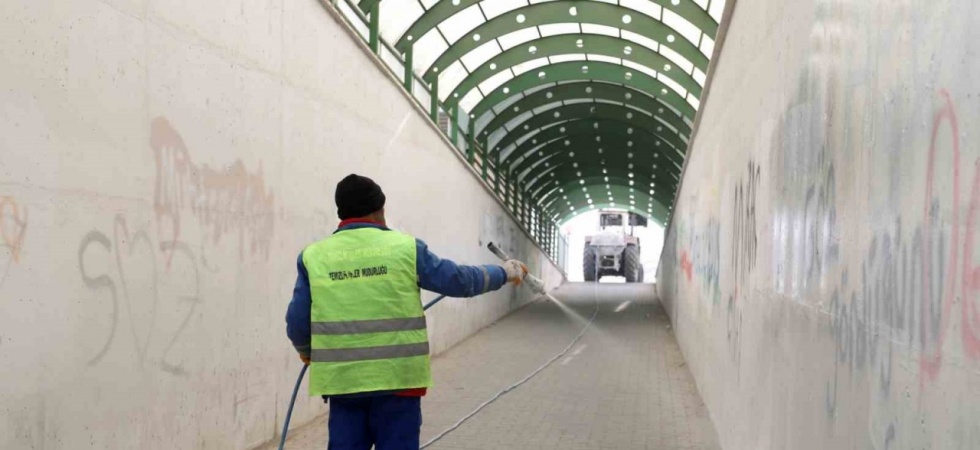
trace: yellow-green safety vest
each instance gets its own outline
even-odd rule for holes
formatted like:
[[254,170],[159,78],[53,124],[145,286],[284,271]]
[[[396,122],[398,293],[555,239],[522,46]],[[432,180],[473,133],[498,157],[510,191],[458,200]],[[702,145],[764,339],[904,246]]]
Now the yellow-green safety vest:
[[312,298],[311,313],[312,345],[309,388],[310,395],[337,395],[354,393],[432,387],[426,322],[421,302],[416,265],[416,242],[413,237],[393,231],[371,228],[361,228],[341,231],[306,248],[303,253],[303,263],[308,273]]

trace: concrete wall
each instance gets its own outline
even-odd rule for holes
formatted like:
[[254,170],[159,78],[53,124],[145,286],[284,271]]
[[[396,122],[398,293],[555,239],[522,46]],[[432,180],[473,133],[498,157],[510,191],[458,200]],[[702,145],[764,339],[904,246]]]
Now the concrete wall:
[[726,449],[980,449],[980,248],[975,245],[980,237],[980,148],[972,129],[980,120],[980,27],[980,3],[971,0],[923,1],[764,0],[738,2],[689,162],[661,264],[659,291],[667,305],[682,348]]
[[[332,198],[335,182],[351,171],[373,176],[386,190],[391,225],[425,239],[439,255],[470,263],[493,263],[495,258],[481,246],[489,239],[499,240],[555,285],[563,276],[524,235],[399,90],[316,0],[237,0],[214,3],[191,0],[13,0],[0,5],[0,10],[0,193],[0,449],[142,448],[249,448],[274,437],[300,364],[284,334],[284,313],[295,280],[297,254],[308,243],[331,232],[337,223]],[[527,301],[526,290],[507,289],[473,300],[446,300],[428,313],[433,350],[440,352]],[[293,424],[306,423],[324,409],[318,399],[300,402]]]

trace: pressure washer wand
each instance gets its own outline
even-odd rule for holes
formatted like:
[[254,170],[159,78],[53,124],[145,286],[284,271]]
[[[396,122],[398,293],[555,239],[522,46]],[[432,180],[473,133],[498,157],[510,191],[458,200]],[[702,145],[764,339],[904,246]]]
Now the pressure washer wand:
[[[536,277],[530,274],[526,274],[523,280],[530,289],[535,293],[541,295],[546,295],[547,292],[543,281]],[[486,247],[499,258],[504,261],[511,260],[510,256],[505,252],[494,244],[491,241]]]

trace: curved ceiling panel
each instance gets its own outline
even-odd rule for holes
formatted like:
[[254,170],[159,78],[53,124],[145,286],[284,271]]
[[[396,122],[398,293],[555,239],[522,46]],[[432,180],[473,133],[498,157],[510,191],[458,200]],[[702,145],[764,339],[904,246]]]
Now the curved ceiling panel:
[[[672,80],[697,97],[701,95],[702,87],[691,75],[674,69],[673,62],[659,53],[621,38],[599,35],[584,35],[575,34],[552,36],[533,40],[511,48],[490,59],[473,71],[460,83],[454,89],[448,98],[455,99],[462,98],[489,78],[503,71],[514,70],[516,66],[543,58],[551,58],[563,55],[583,54],[583,56],[596,55],[612,58],[621,58],[624,62],[629,61],[636,66],[641,66],[648,73],[662,72],[665,78]],[[579,66],[572,69],[588,74],[590,61],[583,59]],[[672,72],[677,75],[673,77],[667,76]],[[624,49],[630,49],[628,54],[624,54]],[[432,76],[428,78],[431,82],[436,77]],[[449,100],[450,105],[456,101]]]
[[[574,149],[589,152],[583,158],[593,154],[596,159],[603,157],[604,151],[600,153],[599,149],[615,146],[620,142],[626,142],[628,148],[633,148],[637,157],[647,157],[656,160],[663,156],[668,164],[679,172],[683,161],[675,152],[661,152],[648,150],[661,146],[664,140],[655,134],[643,129],[634,128],[630,125],[616,120],[574,120],[544,129],[518,144],[508,153],[504,154],[500,160],[505,164],[510,161],[516,162],[534,158],[536,152],[540,155],[542,145],[560,139],[567,141]],[[595,136],[605,140],[598,143],[594,142]],[[622,154],[619,152],[612,152],[608,155]]]
[[662,82],[644,73],[633,70],[626,66],[598,61],[587,62],[588,71],[582,70],[583,64],[577,61],[553,64],[524,73],[506,82],[489,93],[470,111],[471,117],[479,118],[492,108],[523,92],[558,82],[576,81],[585,79],[620,84],[654,95],[661,101],[678,111],[692,122],[696,113],[696,109],[678,93]]
[[[636,0],[611,2],[578,0],[417,0],[408,2],[415,14],[392,18],[395,46],[418,76],[430,86],[434,112],[440,104],[469,133],[468,140],[481,146],[495,174],[501,173],[519,190],[523,204],[534,208],[534,217],[564,220],[591,209],[606,207],[629,209],[664,224],[669,217],[703,90],[719,20],[717,4],[725,0]],[[368,16],[410,10],[404,2],[360,0],[357,4]]]
[[[565,106],[566,102],[576,102],[584,100],[620,104],[650,115],[656,114],[658,120],[670,125],[685,137],[690,137],[691,128],[681,116],[664,103],[640,91],[627,86],[591,81],[581,81],[557,85],[535,92],[500,110],[485,127],[478,127],[476,131],[485,131],[490,135],[520,116],[547,105],[554,105],[551,107]],[[539,110],[544,111],[551,108]]]
[[[576,103],[545,109],[523,121],[517,123],[513,130],[508,130],[499,141],[490,141],[492,152],[505,150],[508,146],[517,142],[523,138],[527,138],[543,129],[569,121],[582,120],[592,123],[592,128],[601,129],[600,121],[607,120],[620,122],[634,128],[634,132],[644,130],[660,139],[667,145],[655,144],[654,147],[664,147],[648,149],[653,153],[671,153],[683,155],[686,144],[684,137],[670,129],[670,127],[650,116],[621,105],[601,103]],[[596,144],[593,149],[600,148],[602,144]],[[611,147],[611,151],[617,151]]]

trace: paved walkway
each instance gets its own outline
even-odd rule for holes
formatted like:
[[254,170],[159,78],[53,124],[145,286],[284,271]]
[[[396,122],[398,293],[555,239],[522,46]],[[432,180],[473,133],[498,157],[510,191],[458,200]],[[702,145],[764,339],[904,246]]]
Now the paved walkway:
[[[598,304],[597,320],[570,352],[525,384],[497,400],[453,432],[428,448],[434,450],[519,449],[719,449],[715,431],[669,327],[669,322],[650,285],[573,283],[564,286],[553,293],[567,308],[543,299],[509,316],[434,359],[433,368],[436,386],[423,401],[422,443],[430,439],[501,390],[518,381],[564,349],[580,331]],[[288,450],[322,450],[326,448],[326,419],[289,433]]]

